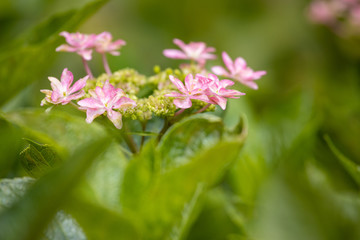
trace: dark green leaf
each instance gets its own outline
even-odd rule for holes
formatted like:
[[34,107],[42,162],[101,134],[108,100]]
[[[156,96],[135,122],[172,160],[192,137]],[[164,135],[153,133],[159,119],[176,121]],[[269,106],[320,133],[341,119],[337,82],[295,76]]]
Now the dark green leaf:
[[[46,230],[42,239],[57,240],[67,239],[72,240],[78,240],[87,239],[81,229],[73,218],[69,215],[62,211],[56,213],[55,217],[49,225]],[[0,180],[0,213],[4,210],[9,208],[22,197],[29,188],[35,182],[33,178],[24,177],[24,178],[6,179]]]
[[199,114],[192,117],[187,118],[180,122],[173,125],[162,138],[157,148],[159,153],[159,157],[161,160],[161,169],[165,170],[187,163],[190,158],[203,148],[209,148],[220,140],[223,132],[223,124],[221,119],[215,116],[207,114]]
[[21,150],[21,140],[22,134],[21,130],[17,128],[12,124],[4,119],[0,115],[0,155],[1,153],[0,162],[0,177],[6,176],[17,158],[18,155]]
[[76,199],[72,199],[67,206],[68,211],[75,217],[84,230],[86,234],[90,240],[107,239],[111,240],[114,239],[128,239],[134,240],[141,239],[139,233],[138,227],[134,224],[134,220],[124,216],[114,210],[109,209],[83,200]]
[[41,236],[42,232],[53,217],[58,209],[67,198],[71,189],[73,189],[78,181],[91,164],[93,160],[97,158],[108,146],[111,140],[107,138],[101,137],[94,141],[90,142],[78,149],[64,165],[39,179],[19,201],[4,211],[0,215],[0,239],[15,240],[24,239],[36,239]]
[[354,180],[360,187],[360,166],[346,157],[339,151],[331,140],[329,136],[325,136],[324,138],[331,150],[336,156],[343,166]]
[[52,147],[47,144],[40,144],[33,141],[29,139],[25,139],[30,143],[20,154],[20,160],[22,165],[29,175],[35,177],[39,177],[43,175],[47,171],[61,163],[61,159]]
[[0,82],[2,86],[0,89],[0,105],[2,105],[17,93],[32,82],[38,80],[48,68],[55,56],[55,48],[62,43],[63,38],[58,35],[59,32],[64,30],[73,31],[81,23],[107,2],[107,0],[97,0],[88,4],[81,9],[76,11],[70,11],[66,13],[52,17],[47,21],[34,28],[34,29],[27,37],[22,46],[19,46],[14,50],[0,55]]

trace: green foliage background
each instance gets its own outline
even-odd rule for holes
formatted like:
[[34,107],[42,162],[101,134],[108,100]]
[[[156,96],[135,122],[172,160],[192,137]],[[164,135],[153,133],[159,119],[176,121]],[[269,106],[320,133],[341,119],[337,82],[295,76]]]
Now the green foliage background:
[[[307,1],[271,0],[176,1],[154,0],[132,1],[4,0],[0,2],[0,114],[0,239],[271,239],[360,239],[360,140],[360,66],[359,39],[342,39],[324,28],[311,24],[306,17]],[[66,66],[78,78],[85,76],[80,59],[72,53],[55,53],[55,48],[65,40],[57,34],[63,30],[89,33],[112,32],[115,38],[121,38],[127,41],[120,57],[108,57],[113,70],[128,67],[138,69],[141,73],[152,74],[153,65],[176,67],[180,61],[166,59],[161,53],[164,48],[173,48],[172,39],[179,38],[185,41],[203,41],[216,48],[219,55],[224,49],[233,57],[243,56],[255,70],[267,70],[268,74],[259,81],[259,90],[255,91],[237,86],[248,95],[230,102],[228,108],[224,113],[204,114],[186,119],[173,126],[158,144],[150,136],[140,155],[132,157],[100,123],[86,124],[82,113],[76,113],[66,107],[57,109],[48,114],[38,106],[43,96],[38,89],[48,88],[47,76],[58,76]],[[89,62],[96,76],[103,71],[99,57]],[[220,58],[208,65],[222,64]]]

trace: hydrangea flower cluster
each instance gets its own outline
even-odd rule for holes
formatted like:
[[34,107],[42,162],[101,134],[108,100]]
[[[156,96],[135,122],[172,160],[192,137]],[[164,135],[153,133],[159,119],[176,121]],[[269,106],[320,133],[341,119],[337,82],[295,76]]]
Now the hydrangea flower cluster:
[[[239,57],[233,62],[225,51],[222,55],[226,69],[220,66],[215,66],[211,69],[214,74],[208,72],[205,68],[206,61],[216,58],[214,47],[208,47],[202,42],[191,42],[187,44],[178,39],[174,39],[174,43],[179,46],[181,50],[171,49],[164,50],[163,54],[169,58],[190,60],[192,64],[182,64],[179,69],[166,69],[162,71],[157,65],[154,69],[156,75],[149,77],[145,76],[132,69],[126,68],[112,73],[105,58],[105,54],[120,55],[119,49],[125,44],[125,40],[112,41],[111,33],[105,32],[98,34],[88,34],[63,32],[59,34],[64,37],[67,43],[58,47],[55,51],[63,51],[74,52],[81,56],[88,75],[78,80],[71,86],[74,76],[68,69],[64,69],[60,81],[53,77],[49,77],[52,90],[40,90],[46,95],[40,106],[47,104],[53,106],[70,104],[81,110],[86,112],[86,122],[90,123],[100,116],[106,116],[116,128],[121,129],[123,125],[122,117],[138,120],[143,124],[155,116],[175,121],[181,115],[195,114],[207,111],[213,111],[217,105],[225,111],[228,98],[237,98],[246,94],[234,89],[228,89],[236,83],[228,79],[220,80],[218,76],[230,78],[244,85],[254,89],[258,88],[254,81],[265,75],[266,71],[254,71],[248,66],[243,58]],[[91,60],[93,51],[100,53],[103,58],[106,73],[94,78],[86,62]]]
[[308,11],[309,18],[315,23],[328,26],[335,32],[340,35],[348,37],[354,35],[360,35],[360,2],[357,0],[314,0],[310,5]]

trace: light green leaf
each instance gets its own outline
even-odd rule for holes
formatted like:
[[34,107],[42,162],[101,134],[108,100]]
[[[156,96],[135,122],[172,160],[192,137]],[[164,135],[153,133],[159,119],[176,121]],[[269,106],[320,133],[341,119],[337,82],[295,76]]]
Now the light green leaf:
[[[138,166],[143,163],[139,160],[129,165],[124,182],[125,186],[133,183],[133,188],[137,189],[138,179],[150,179],[150,183],[141,186],[142,192],[137,191],[137,195],[132,194],[130,187],[124,187],[121,197],[124,209],[139,217],[143,223],[147,239],[182,239],[186,234],[188,229],[191,225],[200,209],[200,203],[204,193],[220,179],[231,164],[236,159],[243,144],[243,138],[233,138],[219,142],[212,147],[199,152],[184,164],[176,168],[173,168],[162,174],[153,176],[152,178],[148,177],[149,173],[145,171],[141,172],[134,165]],[[136,196],[137,200],[132,198]],[[135,204],[131,201],[134,200]]]
[[12,112],[3,115],[9,121],[21,127],[30,138],[40,142],[50,144],[60,153],[67,152],[72,153],[79,147],[86,142],[90,142],[95,138],[99,137],[100,138],[106,136],[106,131],[99,125],[95,123],[89,124],[86,123],[84,118],[68,114],[64,112],[53,110],[49,113],[44,112],[41,108],[36,110],[28,110]]

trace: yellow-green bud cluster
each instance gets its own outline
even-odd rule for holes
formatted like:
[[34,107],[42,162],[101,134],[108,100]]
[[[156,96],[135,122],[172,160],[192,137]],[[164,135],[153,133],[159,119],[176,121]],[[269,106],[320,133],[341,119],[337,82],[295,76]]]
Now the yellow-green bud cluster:
[[[138,73],[135,69],[126,68],[115,72],[110,76],[106,74],[102,74],[97,79],[88,80],[86,87],[84,88],[86,93],[84,97],[85,98],[91,97],[89,93],[90,90],[94,90],[97,86],[102,87],[107,79],[114,86],[123,90],[126,96],[137,102],[137,106],[133,108],[123,109],[119,110],[123,117],[141,121],[146,121],[152,118],[152,116],[157,116],[166,118],[174,116],[177,109],[173,102],[173,98],[166,97],[163,95],[178,90],[169,79],[169,76],[172,75],[180,80],[184,81],[186,75],[190,73],[195,74],[202,72],[194,66],[190,65],[186,65],[179,69],[172,69],[168,68],[162,71],[159,66],[155,66],[154,69],[155,75],[148,77]],[[195,111],[200,109],[207,105],[207,103],[197,100],[193,100],[193,105],[188,111]],[[204,111],[214,111],[215,107],[216,106],[212,105]]]

